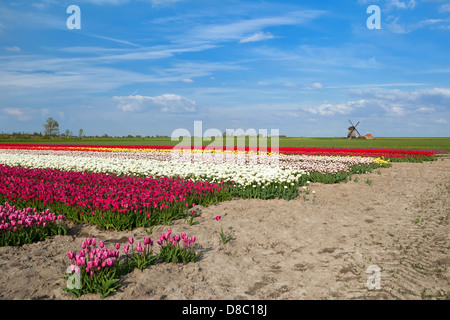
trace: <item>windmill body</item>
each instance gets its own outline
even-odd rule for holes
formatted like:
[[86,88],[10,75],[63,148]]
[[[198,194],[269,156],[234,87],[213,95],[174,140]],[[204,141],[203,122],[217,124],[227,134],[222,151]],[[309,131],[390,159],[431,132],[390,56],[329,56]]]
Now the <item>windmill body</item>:
[[356,128],[358,126],[359,122],[355,125],[349,120],[349,121],[351,125],[348,129],[348,131],[347,138],[349,139],[356,138],[356,133],[358,133],[358,136],[362,136],[361,135]]

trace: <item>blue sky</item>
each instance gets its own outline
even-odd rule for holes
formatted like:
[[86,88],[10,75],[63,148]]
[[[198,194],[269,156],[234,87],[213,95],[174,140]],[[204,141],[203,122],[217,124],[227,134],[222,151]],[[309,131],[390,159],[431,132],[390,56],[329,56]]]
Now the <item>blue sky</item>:
[[[279,129],[280,133],[288,136],[337,137],[346,135],[350,120],[359,123],[360,134],[371,133],[376,137],[421,136],[450,136],[450,0],[237,1],[195,0],[90,0],[71,1],[39,0],[34,1],[2,0],[0,5],[0,132],[41,132],[46,118],[52,117],[59,122],[61,131],[68,129],[77,134],[81,127],[87,135],[171,135],[176,128],[185,128],[193,134],[194,121],[202,121],[203,128],[261,130]],[[371,15],[366,9],[371,5],[378,5],[381,13],[381,29],[369,29],[366,23]],[[69,29],[66,23],[71,14],[66,12],[70,4],[80,7],[81,29]]]

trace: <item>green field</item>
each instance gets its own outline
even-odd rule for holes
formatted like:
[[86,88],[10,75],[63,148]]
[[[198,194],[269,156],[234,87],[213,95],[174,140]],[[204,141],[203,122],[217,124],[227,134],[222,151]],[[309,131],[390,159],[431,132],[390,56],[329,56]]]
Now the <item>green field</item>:
[[[404,149],[441,150],[450,151],[450,138],[446,137],[442,138],[376,138],[371,140],[361,139],[329,138],[286,137],[279,137],[279,147],[325,147],[348,148],[383,148]],[[142,137],[138,138],[134,137],[126,137],[122,138],[112,137],[85,137],[81,139],[75,138],[64,138],[46,139],[42,138],[36,139],[0,139],[0,143],[30,143],[53,144],[65,144],[120,145],[176,145],[179,141],[173,141],[168,137],[162,138]],[[207,145],[211,143],[210,141],[203,141],[203,145]],[[267,144],[270,146],[270,137]],[[246,144],[250,143],[247,138]],[[226,145],[225,138],[223,145]]]

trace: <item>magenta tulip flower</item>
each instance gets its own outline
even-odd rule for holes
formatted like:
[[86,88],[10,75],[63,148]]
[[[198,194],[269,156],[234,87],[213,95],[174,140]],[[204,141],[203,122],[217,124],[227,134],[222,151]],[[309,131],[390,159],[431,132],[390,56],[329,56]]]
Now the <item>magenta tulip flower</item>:
[[68,254],[69,259],[73,259],[74,257],[74,252],[73,251],[69,251]]

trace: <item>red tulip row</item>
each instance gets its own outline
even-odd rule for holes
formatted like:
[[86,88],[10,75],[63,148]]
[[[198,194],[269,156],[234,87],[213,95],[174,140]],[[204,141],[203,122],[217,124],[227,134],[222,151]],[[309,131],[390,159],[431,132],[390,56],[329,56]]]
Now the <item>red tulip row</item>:
[[36,150],[58,150],[85,151],[94,151],[107,152],[114,151],[114,149],[144,150],[151,149],[168,150],[172,150],[175,146],[163,146],[141,145],[134,146],[132,145],[89,145],[85,144],[81,145],[73,144],[0,144],[0,149],[13,149]]
[[368,157],[387,158],[395,161],[408,160],[414,161],[421,160],[433,160],[436,155],[436,151],[414,150],[386,149],[356,148],[297,148],[287,147],[285,148],[280,148],[280,153],[293,155],[296,154],[309,155],[344,156],[353,156]]
[[[324,148],[302,147],[280,147],[273,150],[269,147],[265,148],[253,147],[238,147],[234,146],[233,151],[250,152],[256,152],[260,151],[269,152],[275,151],[278,153],[292,155],[296,154],[307,155],[346,156],[376,157],[392,159],[394,161],[409,161],[433,160],[436,155],[436,151],[421,150],[417,150],[369,148]],[[55,150],[88,151],[110,152],[115,151],[145,151],[162,150],[169,151],[176,147],[172,146],[135,146],[113,145],[70,145],[66,144],[62,145],[40,144],[0,144],[0,149]],[[207,146],[199,147],[191,146],[191,150],[204,150],[211,149]],[[221,150],[230,150],[227,146]]]
[[131,176],[119,176],[112,174],[105,174],[65,171],[61,171],[53,169],[34,169],[18,167],[11,167],[0,164],[0,200],[12,202],[23,207],[27,206],[42,208],[49,208],[71,220],[91,222],[105,228],[112,228],[122,230],[142,226],[148,226],[161,223],[168,223],[174,219],[184,217],[184,211],[198,204],[208,205],[215,202],[227,199],[230,195],[225,184],[218,184],[206,182],[194,182],[190,180],[164,177],[158,179],[150,177],[146,178],[139,178]]

